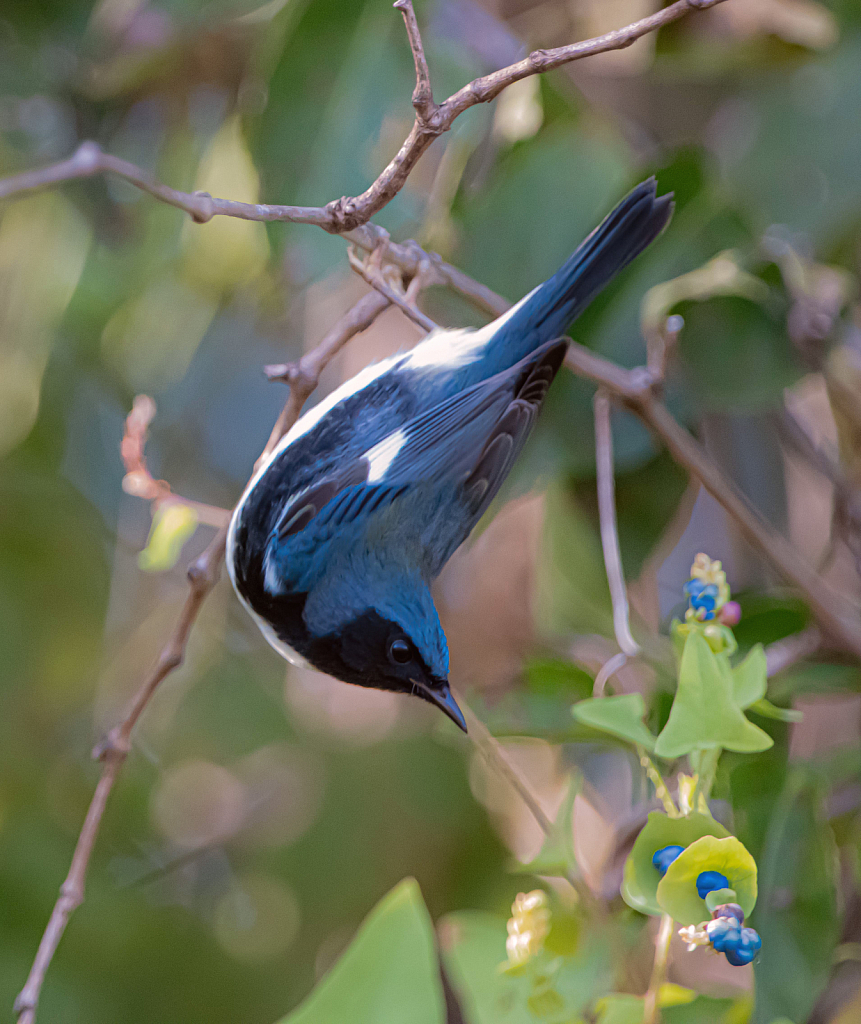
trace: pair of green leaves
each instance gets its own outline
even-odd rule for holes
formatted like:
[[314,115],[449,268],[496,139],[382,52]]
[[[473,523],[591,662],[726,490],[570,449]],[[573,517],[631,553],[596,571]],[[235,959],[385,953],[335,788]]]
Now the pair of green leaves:
[[[745,847],[720,824],[708,815],[692,813],[683,817],[672,818],[660,812],[652,812],[636,840],[625,865],[621,893],[627,904],[642,913],[651,915],[668,914],[681,925],[696,925],[710,918],[711,910],[706,901],[698,895],[696,881],[702,871],[717,871],[726,876],[733,894],[729,901],[739,903],[747,917],[753,909],[757,894],[757,868],[754,860]],[[672,862],[663,877],[653,864],[652,857],[659,850],[672,845],[684,847],[684,851]]]
[[644,724],[645,704],[640,693],[580,701],[571,709],[575,718],[585,724],[639,746],[663,758],[672,759],[700,750],[723,748],[739,752],[758,752],[769,748],[773,742],[767,733],[749,721],[743,713],[744,709],[762,704],[766,690],[766,657],[761,645],[755,646],[741,663],[731,668],[727,654],[714,652],[703,636],[693,631],[686,638],[680,664],[678,687],[668,721],[659,736],[655,737]]
[[774,743],[769,735],[747,719],[742,710],[764,698],[766,690],[766,657],[761,645],[755,646],[743,661],[733,669],[726,654],[714,652],[704,637],[697,632],[691,632],[686,639],[680,663],[678,686],[668,721],[655,743],[654,751],[658,756],[669,759],[676,758],[697,750],[722,748],[738,752],[752,753],[768,749]]

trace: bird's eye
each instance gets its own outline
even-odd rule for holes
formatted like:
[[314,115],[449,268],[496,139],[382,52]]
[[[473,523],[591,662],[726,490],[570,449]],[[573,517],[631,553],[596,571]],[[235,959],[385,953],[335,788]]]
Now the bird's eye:
[[408,641],[404,639],[397,639],[392,641],[389,647],[389,656],[392,661],[401,665],[407,665],[413,658],[412,650]]

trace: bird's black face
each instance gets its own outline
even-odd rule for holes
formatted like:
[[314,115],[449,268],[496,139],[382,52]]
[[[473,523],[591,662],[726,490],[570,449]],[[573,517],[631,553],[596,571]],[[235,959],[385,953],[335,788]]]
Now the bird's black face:
[[337,633],[315,639],[308,658],[316,667],[347,682],[369,687],[413,694],[437,706],[462,729],[467,731],[463,715],[451,695],[447,679],[435,676],[424,662],[417,646],[400,626],[383,618],[376,611],[370,610],[343,626]]

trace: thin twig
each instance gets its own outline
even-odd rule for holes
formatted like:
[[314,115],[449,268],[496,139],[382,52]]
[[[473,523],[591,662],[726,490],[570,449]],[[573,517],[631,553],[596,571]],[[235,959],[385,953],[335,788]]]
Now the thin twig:
[[426,123],[438,108],[433,99],[429,70],[417,21],[411,0],[396,0],[393,6],[402,13],[414,60],[416,75],[416,84],[412,98],[412,103],[420,120]]
[[94,751],[94,756],[104,761],[103,771],[90,805],[76,845],[69,871],[44,933],[28,978],[15,1003],[18,1024],[33,1024],[44,978],[71,914],[83,902],[88,865],[108,798],[118,774],[129,752],[131,732],[155,690],[164,678],[182,664],[190,632],[205,599],[217,581],[224,552],[226,530],[221,530],[205,551],[189,568],[189,593],[171,637],[135,697],[125,718]]
[[628,656],[625,652],[620,651],[608,659],[601,667],[595,677],[593,684],[593,697],[604,697],[606,685],[610,678],[623,668],[628,660]]
[[[282,206],[244,203],[217,198],[205,192],[184,193],[162,184],[139,167],[104,152],[92,141],[84,142],[70,158],[52,165],[0,180],[0,198],[102,173],[113,173],[160,200],[186,212],[201,224],[218,215],[263,222],[282,221],[316,225],[333,234],[344,234],[364,225],[399,193],[420,157],[437,137],[450,129],[456,118],[472,106],[491,101],[508,86],[527,77],[546,72],[594,54],[625,48],[641,37],[683,17],[691,11],[708,9],[726,0],[682,0],[625,27],[585,41],[549,50],[537,50],[521,61],[470,82],[439,105],[433,102],[428,71],[410,0],[400,0],[394,5],[403,13],[416,66],[417,84],[413,97],[417,115],[411,131],[392,160],[364,193],[354,197],[343,197],[322,207]],[[357,240],[351,239],[364,248],[374,248]]]
[[629,607],[620,551],[615,502],[614,460],[611,421],[610,400],[604,388],[598,388],[594,397],[597,490],[602,548],[613,609],[614,633],[622,653],[609,660],[595,679],[595,696],[601,696],[608,678],[626,663],[627,657],[634,657],[640,653],[640,647],[631,634],[629,619]]
[[574,372],[604,387],[642,419],[662,441],[676,462],[690,472],[735,520],[744,536],[762,551],[782,576],[801,591],[823,630],[856,656],[861,658],[861,622],[854,608],[831,588],[813,569],[803,562],[791,544],[765,521],[737,486],[708,455],[705,450],[657,398],[654,392],[656,383],[645,367],[628,370],[606,360],[573,341],[569,346],[566,363]]
[[[216,583],[225,551],[226,523],[204,552],[189,568],[189,592],[171,636],[133,700],[126,716],[94,750],[93,756],[103,761],[104,768],[80,832],[69,871],[44,933],[28,978],[15,1003],[18,1024],[34,1024],[40,994],[46,973],[71,915],[83,900],[87,870],[109,795],[131,747],[131,732],[163,679],[182,664],[190,633],[205,599]],[[297,365],[269,368],[271,377],[286,380],[290,387],[290,394],[265,449],[267,454],[299,417],[304,402],[317,385],[320,374],[330,360],[350,338],[368,326],[378,314],[389,306],[389,302],[376,292],[371,292],[358,302]],[[130,415],[123,441],[123,455],[127,470],[148,475],[143,449],[147,428],[155,410],[145,399],[139,399]]]
[[[843,539],[854,559],[857,573],[861,577],[861,493],[846,476],[837,458],[815,441],[801,421],[789,409],[784,408],[781,414],[773,418],[782,442],[812,466],[833,485],[833,532]],[[834,556],[834,535],[823,559],[822,573]]]
[[391,303],[401,309],[410,320],[427,333],[437,329],[438,325],[418,309],[414,302],[408,296],[406,292],[399,291],[397,287],[386,280],[383,269],[379,264],[382,258],[382,249],[376,249],[372,254],[376,260],[369,257],[364,260],[360,259],[351,245],[347,252],[350,268]]
[[150,501],[154,512],[158,507],[171,503],[177,503],[193,508],[199,522],[220,529],[227,525],[231,514],[228,510],[183,497],[174,493],[167,481],[154,479],[149,471],[144,453],[149,425],[156,413],[155,401],[147,395],[138,395],[134,400],[132,409],[126,418],[124,432],[121,444],[121,456],[126,472],[122,482],[122,488],[128,494]]
[[364,296],[334,325],[319,343],[296,363],[271,365],[264,368],[267,378],[288,383],[290,388],[288,398],[263,450],[255,465],[255,471],[269,458],[281,439],[298,419],[305,403],[317,386],[320,375],[330,361],[351,338],[368,328],[374,321],[390,304],[389,300],[378,292],[374,291]]
[[[468,726],[468,736],[491,770],[506,780],[519,796],[548,840],[566,850],[570,843],[561,835],[557,825],[545,812],[528,781],[508,757],[501,743],[494,737],[461,696],[456,695]],[[593,905],[595,901],[590,891],[570,865],[566,867],[565,878],[578,894],[582,902]]]
[[644,1001],[643,1024],[655,1024],[660,1019],[659,1006],[660,990],[665,981],[666,977],[673,926],[673,919],[667,914],[663,914],[655,944],[655,958],[650,983]]

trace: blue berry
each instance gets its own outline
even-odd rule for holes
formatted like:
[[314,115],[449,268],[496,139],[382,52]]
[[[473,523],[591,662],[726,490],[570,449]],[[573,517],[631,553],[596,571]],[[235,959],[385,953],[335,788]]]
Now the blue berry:
[[684,585],[684,592],[689,598],[690,607],[704,612],[704,620],[713,620],[718,594],[718,589],[716,585],[703,583],[701,579],[691,579]]
[[683,846],[673,845],[669,845],[655,852],[652,858],[653,866],[659,871],[661,875],[664,875],[670,865],[684,850]]
[[744,912],[739,904],[731,903],[716,906],[712,916],[714,919],[721,918],[727,918],[734,917],[741,925],[744,920]]
[[724,952],[729,963],[735,966],[741,966],[751,963],[761,948],[762,940],[756,931],[751,928],[742,928],[740,933],[738,941],[734,948],[725,948]]
[[706,929],[707,934],[716,952],[724,952],[737,949],[741,939],[741,926],[734,918],[724,917],[708,922]]
[[696,881],[696,886],[699,897],[703,899],[711,892],[729,887],[729,882],[726,876],[719,872],[715,871],[704,871],[699,874]]

